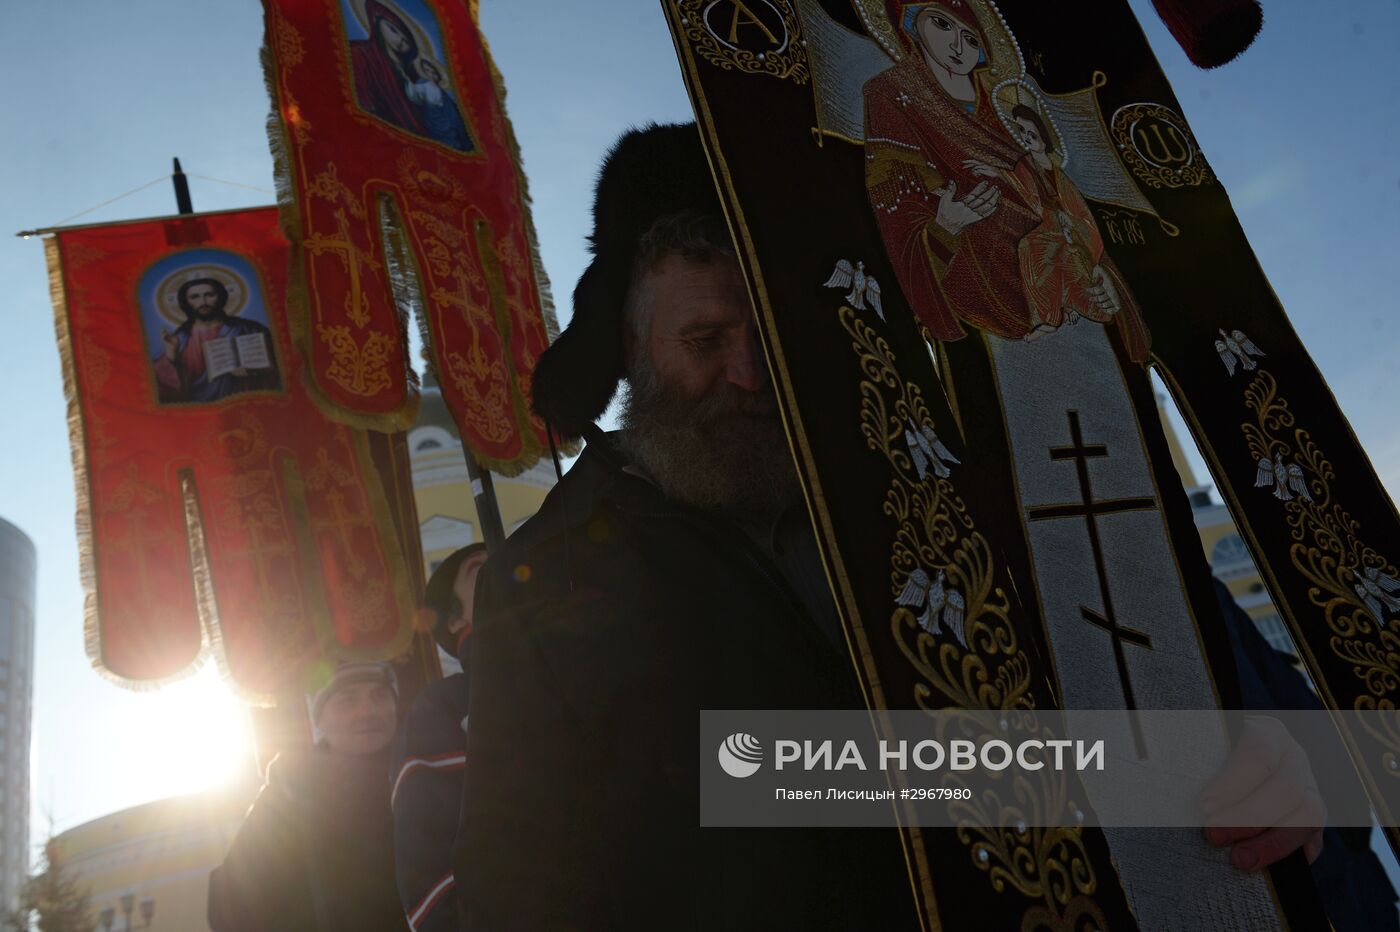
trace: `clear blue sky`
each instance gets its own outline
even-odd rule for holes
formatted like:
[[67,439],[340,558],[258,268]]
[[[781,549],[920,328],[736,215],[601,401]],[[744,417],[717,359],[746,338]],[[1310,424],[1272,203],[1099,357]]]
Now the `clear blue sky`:
[[[9,231],[54,223],[166,172],[176,154],[190,173],[271,189],[271,166],[263,129],[268,105],[258,61],[263,24],[258,0],[68,0],[8,3],[0,40],[0,265],[7,350],[0,371],[5,453],[0,459],[0,512],[36,541],[40,560],[34,742],[36,814],[51,814],[60,829],[179,787],[156,771],[167,757],[145,750],[133,723],[151,720],[143,698],[101,681],[84,658],[68,436],[41,245],[8,237]],[[1132,1],[1208,157],[1227,187],[1264,268],[1393,495],[1400,491],[1400,332],[1394,283],[1400,234],[1400,74],[1393,65],[1400,42],[1400,4],[1393,0],[1339,0],[1335,3],[1265,0],[1267,23],[1259,42],[1238,62],[1209,74],[1192,69],[1143,0]],[[532,189],[544,260],[563,314],[584,260],[592,181],[600,153],[629,123],[689,118],[690,111],[659,6],[654,0],[562,0],[553,4],[482,0],[483,25],[504,75]],[[84,221],[168,214],[174,207],[168,185],[163,184],[89,216]],[[205,210],[269,203],[270,195],[193,180],[194,205]],[[164,727],[199,731],[188,716]]]

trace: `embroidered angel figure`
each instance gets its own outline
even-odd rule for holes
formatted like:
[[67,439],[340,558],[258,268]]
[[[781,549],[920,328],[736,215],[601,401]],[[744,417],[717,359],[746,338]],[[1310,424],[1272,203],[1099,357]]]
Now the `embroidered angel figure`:
[[960,462],[937,437],[935,432],[926,425],[916,425],[911,418],[905,432],[905,438],[916,472],[922,481],[930,471],[940,478],[946,478],[950,476],[949,464],[960,464]]
[[1256,369],[1257,365],[1252,357],[1261,357],[1266,354],[1240,330],[1234,330],[1228,334],[1221,328],[1219,331],[1221,338],[1215,341],[1215,347],[1230,376],[1234,375],[1238,363],[1246,372]]
[[1297,463],[1283,464],[1280,454],[1276,451],[1272,461],[1267,457],[1259,458],[1255,488],[1272,487],[1274,497],[1284,501],[1292,500],[1295,495],[1309,502],[1313,501],[1301,468]]
[[865,273],[863,261],[858,261],[854,268],[848,260],[840,259],[823,287],[832,288],[851,288],[845,299],[854,309],[861,310],[865,309],[867,300],[881,320],[884,319],[881,301],[881,290],[877,280]]
[[1400,612],[1400,579],[1382,572],[1376,567],[1365,567],[1361,574],[1353,573],[1357,581],[1354,585],[1354,589],[1362,600],[1373,619],[1379,624],[1384,623],[1387,609],[1391,612]]
[[942,625],[946,625],[957,641],[966,649],[965,626],[966,605],[964,597],[957,590],[945,586],[945,573],[941,568],[932,581],[923,568],[916,567],[910,574],[902,591],[896,599],[897,604],[913,610],[923,609],[917,620],[919,627],[932,635],[939,635],[942,630]]

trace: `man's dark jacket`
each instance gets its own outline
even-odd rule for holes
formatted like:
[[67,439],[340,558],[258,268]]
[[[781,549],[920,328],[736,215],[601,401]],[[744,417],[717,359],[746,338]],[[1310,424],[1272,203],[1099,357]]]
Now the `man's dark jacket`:
[[[462,787],[468,695],[468,677],[461,672],[432,683],[420,692],[399,729],[394,743],[391,800],[394,822],[395,864],[400,898],[412,932],[455,932],[459,924],[452,859]],[[465,645],[459,660],[470,661]]]
[[539,510],[484,566],[476,602],[465,786],[454,862],[464,928],[494,932],[669,930],[834,930],[902,932],[919,928],[899,835],[892,829],[700,829],[698,717],[702,709],[794,709],[863,708],[851,662],[818,628],[775,567],[742,531],[725,522],[670,502],[649,482],[625,467],[610,438],[594,430],[582,455]]
[[388,795],[388,754],[351,757],[311,748],[282,753],[270,764],[265,785],[250,810],[223,864],[210,875],[207,913],[212,932],[397,932],[408,929],[394,883],[393,838]]

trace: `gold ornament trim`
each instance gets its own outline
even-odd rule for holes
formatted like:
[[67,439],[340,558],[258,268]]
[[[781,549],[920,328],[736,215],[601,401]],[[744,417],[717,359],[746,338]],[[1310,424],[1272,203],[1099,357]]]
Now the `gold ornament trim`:
[[[1163,105],[1149,102],[1140,102],[1118,107],[1109,121],[1109,133],[1123,161],[1136,176],[1151,188],[1175,188],[1204,185],[1213,182],[1215,178],[1185,119]],[[1139,146],[1135,131],[1143,120],[1156,120],[1156,138]],[[1169,130],[1175,131],[1171,139],[1163,137],[1160,124],[1166,124]]]
[[[934,427],[920,388],[901,377],[892,348],[852,308],[839,309],[840,323],[850,336],[862,370],[860,428],[870,450],[880,453],[891,467],[892,479],[882,511],[897,523],[891,562],[891,632],[900,650],[923,681],[915,685],[913,700],[919,710],[940,712],[938,738],[955,729],[968,738],[984,730],[972,719],[947,715],[956,709],[1002,711],[1004,726],[1028,733],[1042,733],[1031,687],[1033,670],[1010,617],[1011,598],[996,580],[998,570],[992,546],[978,530],[950,479],[930,474],[921,479],[904,443],[906,424]],[[1023,777],[1004,780],[1004,792],[989,789],[951,807],[958,815],[956,832],[976,867],[986,872],[995,892],[1015,891],[1039,902],[1023,915],[1022,929],[1078,928],[1078,919],[1091,915],[1101,930],[1108,924],[1092,898],[1099,886],[1080,827],[1055,826],[1066,815],[1082,815],[1064,772],[1040,771],[1033,780]],[[895,601],[916,569],[937,570],[966,598],[965,647],[952,637],[937,638],[920,628],[913,611]],[[944,784],[965,784],[956,774],[948,773]]]
[[372,397],[392,385],[387,364],[394,345],[388,335],[378,332],[368,334],[363,343],[357,341],[347,325],[320,325],[319,335],[332,357],[331,365],[326,369],[326,376],[349,393],[364,397]]
[[736,46],[720,38],[707,25],[706,14],[717,5],[716,0],[678,0],[676,5],[680,24],[688,41],[699,56],[712,65],[726,71],[733,70],[752,75],[766,75],[803,85],[808,81],[810,73],[798,18],[785,0],[729,0],[736,8],[736,21],[739,9],[750,13],[751,23],[768,32],[770,40],[777,38],[752,15],[749,5],[760,5],[771,10],[779,16],[785,34],[775,50],[756,52]]
[[1321,610],[1331,634],[1328,643],[1335,656],[1349,665],[1367,693],[1356,698],[1352,707],[1358,711],[1386,712],[1386,716],[1361,716],[1363,725],[1384,748],[1378,766],[1366,769],[1400,779],[1400,715],[1394,699],[1400,692],[1400,615],[1375,617],[1358,592],[1368,569],[1400,579],[1400,569],[1361,539],[1361,523],[1333,499],[1334,467],[1306,430],[1299,427],[1287,400],[1280,395],[1275,377],[1261,368],[1244,392],[1245,406],[1255,414],[1254,420],[1241,425],[1250,454],[1257,461],[1274,460],[1301,468],[1307,491],[1282,501],[1292,541],[1288,551],[1293,566],[1309,582],[1308,600]]

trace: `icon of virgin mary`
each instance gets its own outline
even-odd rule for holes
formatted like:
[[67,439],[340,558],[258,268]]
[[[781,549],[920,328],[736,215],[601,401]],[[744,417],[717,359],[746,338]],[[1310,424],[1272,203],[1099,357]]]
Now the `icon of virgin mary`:
[[930,338],[955,341],[966,335],[965,325],[1009,339],[1037,339],[1084,318],[1103,323],[1117,321],[1129,356],[1140,363],[1148,357],[1148,335],[1135,301],[1109,259],[1091,213],[1073,183],[1055,164],[1056,142],[1046,116],[1022,101],[1000,114],[993,88],[1023,72],[1013,40],[998,41],[994,23],[968,0],[887,0],[886,9],[904,53],[900,62],[865,83],[867,192],[901,288]]

